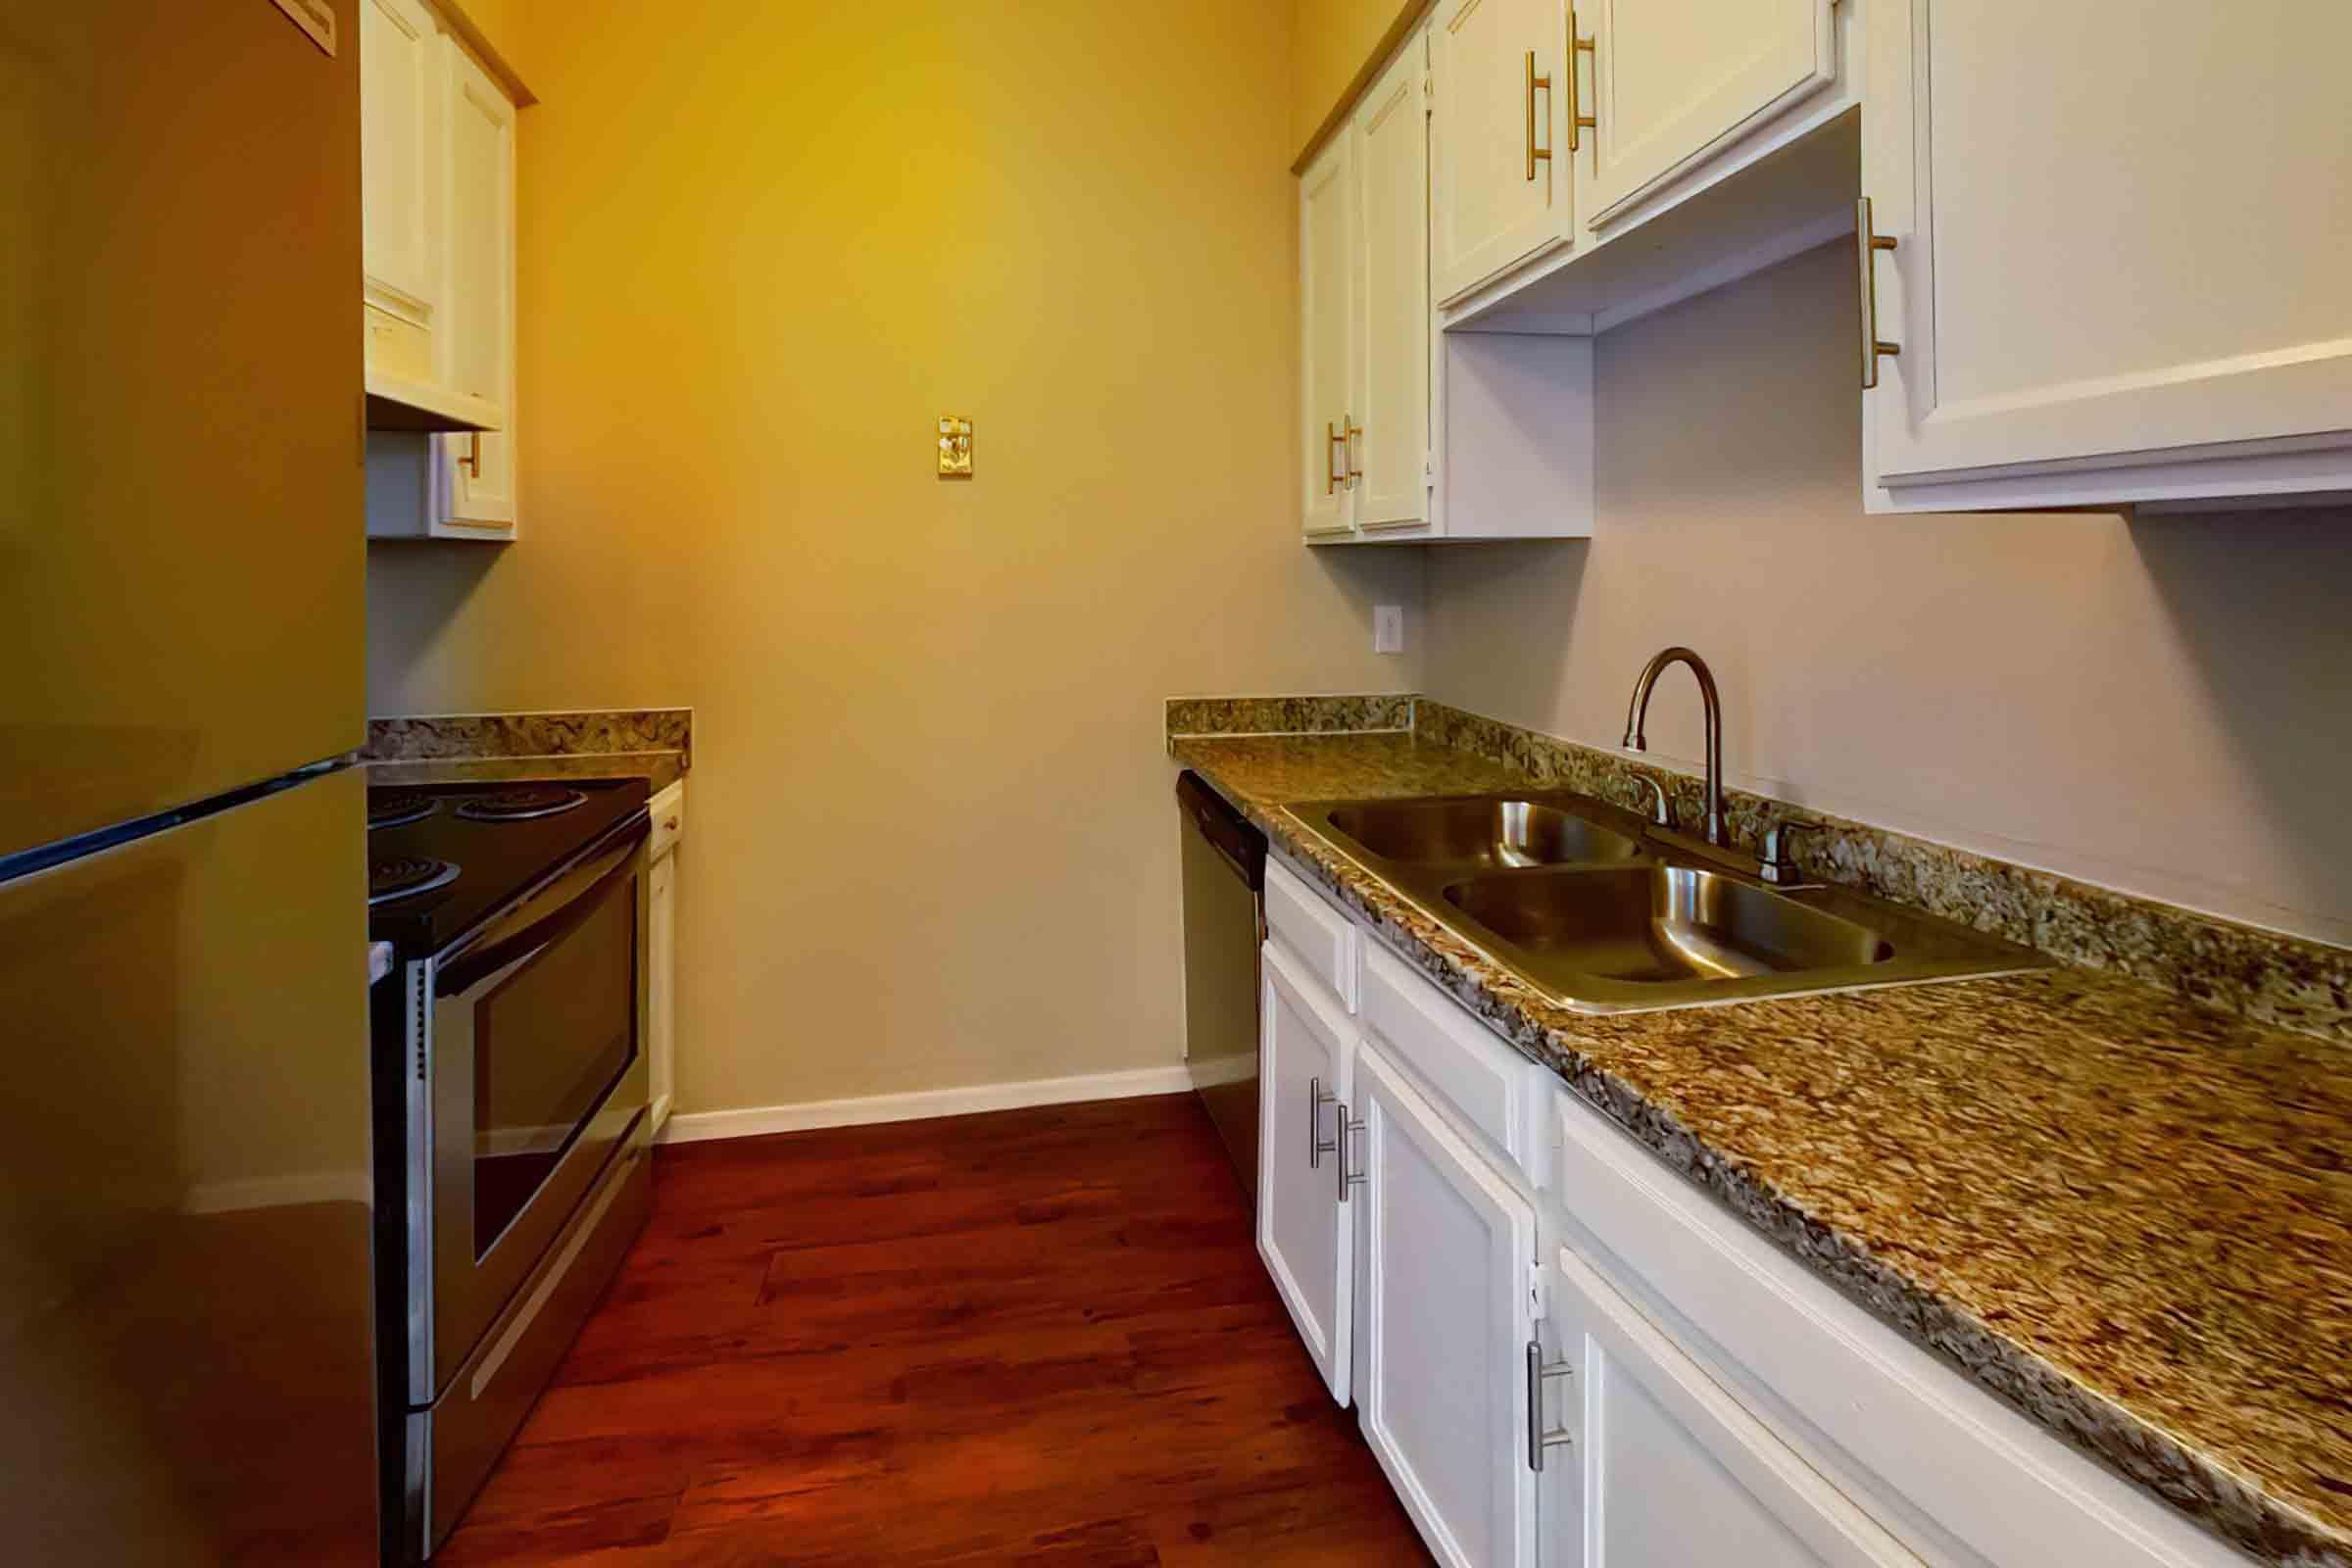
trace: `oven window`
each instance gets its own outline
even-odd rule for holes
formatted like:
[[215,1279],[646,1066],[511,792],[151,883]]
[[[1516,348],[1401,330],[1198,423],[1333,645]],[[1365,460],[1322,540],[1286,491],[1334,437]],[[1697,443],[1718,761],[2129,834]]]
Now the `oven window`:
[[587,918],[475,1004],[474,1252],[483,1257],[549,1176],[637,1054],[636,881],[625,876],[610,885]]

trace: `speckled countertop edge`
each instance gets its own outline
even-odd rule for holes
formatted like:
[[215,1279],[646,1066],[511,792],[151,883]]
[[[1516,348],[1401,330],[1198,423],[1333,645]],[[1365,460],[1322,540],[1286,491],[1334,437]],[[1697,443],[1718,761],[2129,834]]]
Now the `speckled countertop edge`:
[[[2316,1496],[2317,1514],[2190,1440],[2145,1419],[2129,1403],[2068,1373],[1903,1268],[1901,1260],[1828,1222],[1766,1177],[1735,1149],[1701,1139],[1678,1112],[1671,1089],[1635,1081],[1609,1065],[1611,1037],[1644,1025],[1570,1014],[1542,1001],[1368,873],[1310,835],[1281,808],[1288,801],[1357,794],[1435,794],[1529,783],[1525,774],[1414,736],[1390,736],[1317,747],[1318,758],[1252,790],[1235,784],[1237,746],[1263,756],[1281,743],[1177,738],[1168,743],[1172,757],[1200,771],[1267,834],[1286,857],[1362,917],[1381,941],[1664,1159],[1841,1292],[2005,1401],[2234,1544],[2278,1564],[2352,1566],[2352,1535],[2339,1526],[2348,1511]],[[2127,982],[2064,970],[2049,975],[1747,1004],[1734,1014],[1742,1030],[1858,1027],[1885,1013],[1931,1017],[1939,1010],[2034,1019],[2050,1035],[2070,1028],[2068,1009],[2181,1007]],[[1671,1028],[1705,1031],[1709,1009],[1634,1017],[1682,1019]],[[2329,1430],[2316,1440],[2328,1449],[2320,1487],[2328,1489],[2340,1434]]]
[[693,710],[679,709],[603,710],[370,717],[360,760],[370,762],[579,756],[666,752],[678,754],[682,767],[691,768]]
[[673,750],[617,752],[529,757],[436,758],[364,761],[370,786],[430,786],[589,778],[644,778],[655,795],[685,777],[686,755]]

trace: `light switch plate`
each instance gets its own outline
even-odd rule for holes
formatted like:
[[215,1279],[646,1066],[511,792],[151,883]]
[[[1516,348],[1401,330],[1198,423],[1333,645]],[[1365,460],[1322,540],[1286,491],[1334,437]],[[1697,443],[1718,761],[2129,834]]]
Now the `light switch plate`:
[[971,418],[964,416],[942,416],[938,421],[939,472],[941,477],[969,478],[973,473],[972,460],[973,428]]
[[1381,655],[1401,654],[1403,647],[1403,623],[1401,606],[1376,606],[1373,612],[1374,652]]

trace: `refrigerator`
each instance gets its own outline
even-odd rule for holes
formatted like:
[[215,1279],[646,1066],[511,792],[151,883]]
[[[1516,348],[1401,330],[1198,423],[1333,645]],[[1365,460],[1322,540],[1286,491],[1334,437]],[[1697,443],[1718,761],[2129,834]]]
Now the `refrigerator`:
[[356,0],[0,0],[0,1035],[9,1071],[0,1095],[0,1473],[8,1477],[10,1561],[93,1564],[374,1563],[377,1553],[364,779],[348,760],[365,736],[360,92]]

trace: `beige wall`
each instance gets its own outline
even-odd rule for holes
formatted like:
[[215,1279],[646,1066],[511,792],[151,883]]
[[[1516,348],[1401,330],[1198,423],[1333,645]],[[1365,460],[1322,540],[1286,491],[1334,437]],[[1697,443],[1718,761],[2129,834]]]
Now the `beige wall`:
[[1290,86],[1292,119],[1288,155],[1295,156],[1320,124],[1402,12],[1422,10],[1424,0],[1293,0],[1292,12],[1295,39]]
[[[1724,687],[1727,767],[1744,784],[1787,799],[2130,890],[2339,942],[2352,940],[2352,718],[2345,685],[2352,650],[2352,514],[2283,512],[2125,520],[2113,514],[1867,516],[1860,511],[1851,251],[1833,245],[1597,340],[1599,522],[1591,544],[1482,547],[1431,553],[1429,691],[1447,702],[1595,745],[1617,744],[1635,675],[1658,647],[1686,641],[1706,656]],[[1699,702],[1685,672],[1661,682],[1649,731],[1654,750],[1689,762],[1700,756]]]
[[[1404,602],[1419,649],[1417,552],[1301,550],[1289,505],[1297,330],[1286,22],[1252,0],[1203,0],[1160,13],[1141,50],[1130,11],[1080,0],[1004,7],[667,6],[657,0],[582,0],[530,41],[539,106],[521,121],[523,540],[511,548],[378,545],[370,554],[370,706],[377,713],[692,703],[698,753],[681,888],[680,1102],[690,1111],[1167,1064],[1180,1059],[1176,831],[1158,705],[1169,694],[1412,688],[1419,661],[1370,655],[1371,604]],[[934,476],[934,420],[944,412],[977,419],[977,479],[950,484]]]

